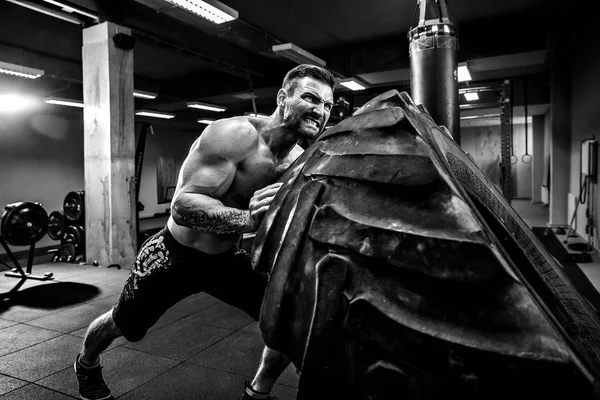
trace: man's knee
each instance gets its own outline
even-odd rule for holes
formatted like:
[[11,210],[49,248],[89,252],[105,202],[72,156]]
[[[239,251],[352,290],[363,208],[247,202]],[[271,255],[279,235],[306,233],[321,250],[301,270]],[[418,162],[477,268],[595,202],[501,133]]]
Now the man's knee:
[[141,320],[136,321],[129,318],[122,321],[124,323],[119,323],[120,320],[118,312],[118,308],[114,308],[110,314],[110,320],[112,321],[112,325],[119,336],[123,336],[127,341],[132,342],[137,342],[141,340],[146,336],[148,330],[149,329],[142,325]]

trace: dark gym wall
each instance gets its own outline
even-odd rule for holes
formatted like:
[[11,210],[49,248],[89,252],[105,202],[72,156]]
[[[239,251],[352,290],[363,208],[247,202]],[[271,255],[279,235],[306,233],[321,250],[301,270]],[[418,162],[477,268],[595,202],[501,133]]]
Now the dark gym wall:
[[550,181],[550,158],[552,142],[551,121],[551,113],[549,109],[545,114],[544,123],[544,160],[543,173],[541,193],[541,199],[544,204],[549,205],[549,190],[548,185]]
[[475,163],[495,184],[500,185],[500,169],[499,164],[501,155],[500,138],[500,125],[488,125],[485,126],[461,127],[460,133],[461,139],[461,148],[473,158]]
[[157,213],[162,213],[169,207],[168,203],[157,204],[157,167],[159,157],[172,157],[183,160],[187,154],[190,147],[205,127],[206,126],[198,123],[198,131],[193,133],[189,132],[175,132],[168,128],[168,125],[153,125],[154,135],[148,135],[144,157],[144,164],[142,170],[142,178],[140,186],[140,201],[144,204],[145,208],[140,214],[140,218],[150,217]]
[[[582,28],[570,49],[569,56],[570,63],[571,91],[570,99],[571,109],[571,167],[569,192],[579,195],[579,180],[580,140],[595,135],[596,140],[600,140],[600,72],[600,43],[597,39],[597,35],[592,32],[592,27],[583,24]],[[580,205],[577,220],[577,232],[585,238],[585,217],[586,205]],[[594,185],[594,206],[597,211],[600,206],[600,201],[597,189],[598,185]],[[598,248],[598,236],[594,241],[596,248]],[[600,217],[596,214],[596,222],[600,221]]]
[[[461,148],[472,156],[476,164],[495,184],[500,185],[500,169],[499,164],[501,160],[500,135],[500,125],[489,125],[483,126],[461,127]],[[525,152],[525,124],[520,124],[515,124],[513,128],[513,134],[514,154],[518,157],[518,161],[512,165],[513,193],[513,198],[524,198],[528,199],[532,198],[532,191],[531,182],[532,178],[531,169],[532,163],[526,164],[521,160]],[[528,142],[527,153],[533,155],[533,125],[530,123],[527,130]]]
[[[0,128],[0,206],[19,201],[36,201],[41,203],[47,212],[62,209],[62,203],[67,191],[83,190],[83,151],[82,118],[73,113],[55,114],[37,112],[30,114],[2,114]],[[41,247],[56,244],[46,235],[35,247]],[[13,251],[25,250],[25,248],[12,248]],[[0,249],[1,254],[5,249]]]
[[[34,113],[14,115],[6,114],[0,115],[0,208],[12,202],[23,201],[36,201],[42,203],[48,213],[55,210],[62,210],[62,202],[68,191],[84,189],[83,127],[81,110],[59,110],[39,111]],[[199,124],[198,133],[186,133],[170,131],[167,126],[158,126],[154,128],[155,134],[147,137],[139,200],[145,205],[145,210],[139,216],[145,218],[164,211],[170,204],[157,204],[156,187],[156,169],[158,156],[185,157],[190,146],[205,126]],[[53,246],[58,243],[45,236],[35,247]],[[10,248],[14,251],[26,250],[26,248]],[[0,248],[0,255],[5,251]]]

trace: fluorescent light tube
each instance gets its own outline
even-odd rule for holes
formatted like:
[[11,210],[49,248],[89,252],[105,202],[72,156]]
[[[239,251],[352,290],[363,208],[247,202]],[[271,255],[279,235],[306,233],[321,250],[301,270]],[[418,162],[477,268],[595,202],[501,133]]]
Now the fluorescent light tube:
[[84,11],[73,7],[58,1],[54,0],[44,0],[45,2],[61,7],[63,11],[67,12],[69,13],[74,12],[87,17],[97,20],[99,19],[99,17],[90,13]]
[[133,96],[138,98],[149,99],[155,99],[158,95],[155,93],[139,90],[135,90],[134,88]]
[[59,105],[72,107],[83,108],[85,104],[81,101],[77,100],[68,99],[53,97],[49,97],[44,99],[44,102],[48,104]]
[[463,94],[465,95],[464,96],[467,101],[474,101],[479,99],[478,93],[474,92],[467,92]]
[[164,119],[171,119],[175,117],[175,114],[151,110],[139,110],[135,112],[135,115],[151,117],[159,118]]
[[15,112],[24,111],[33,107],[36,103],[36,99],[34,98],[17,94],[0,94],[0,113],[5,112]]
[[343,86],[349,89],[354,91],[358,91],[366,89],[366,85],[355,78],[346,78],[348,79],[343,79],[338,83]]
[[213,122],[215,121],[211,119],[198,119],[197,122],[200,123],[204,124],[209,125]]
[[4,62],[0,61],[0,73],[31,79],[35,79],[45,74],[43,70],[31,68],[9,63]]
[[165,0],[168,2],[208,20],[216,24],[219,24],[231,21],[237,19],[239,15],[237,11],[215,0]]
[[461,63],[460,65],[459,63],[457,74],[458,82],[470,81],[472,78],[469,70],[466,63]]
[[200,109],[211,111],[220,112],[226,111],[224,110],[228,109],[225,107],[198,102],[188,102],[186,107]]
[[77,18],[69,14],[70,13],[63,12],[47,7],[29,1],[23,0],[7,0],[7,1],[32,10],[51,16],[55,18],[75,24],[81,25],[85,22]]
[[301,48],[291,43],[286,43],[282,44],[274,45],[273,44],[272,49],[273,52],[299,64],[305,64],[303,63],[311,64],[319,66],[324,67],[326,66],[326,62]]

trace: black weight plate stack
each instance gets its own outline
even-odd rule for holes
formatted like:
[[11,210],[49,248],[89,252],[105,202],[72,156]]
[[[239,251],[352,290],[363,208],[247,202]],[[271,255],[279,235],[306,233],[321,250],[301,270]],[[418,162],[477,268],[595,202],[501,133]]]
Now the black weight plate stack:
[[76,258],[76,250],[75,246],[71,243],[65,243],[54,253],[52,257],[51,262],[58,262],[73,263]]
[[63,202],[63,209],[65,218],[69,224],[76,224],[83,225],[85,216],[85,203],[84,205],[85,197],[85,191],[72,191],[67,194]]
[[40,203],[34,202],[18,202],[6,205],[0,215],[0,234],[5,240],[9,244],[16,246],[27,246],[37,242],[46,234],[48,226],[48,215]]
[[85,238],[84,227],[77,225],[70,225],[65,228],[61,243],[64,244],[71,244],[75,247],[77,255],[81,254],[85,254]]
[[48,228],[48,234],[51,239],[56,240],[61,240],[64,234],[65,228],[65,223],[64,212],[56,210],[50,213],[49,217]]

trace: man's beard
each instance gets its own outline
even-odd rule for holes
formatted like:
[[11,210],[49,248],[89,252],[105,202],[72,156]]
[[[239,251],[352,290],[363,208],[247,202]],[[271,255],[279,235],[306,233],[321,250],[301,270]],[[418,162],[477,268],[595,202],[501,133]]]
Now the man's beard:
[[[307,139],[315,139],[322,133],[323,129],[322,122],[322,118],[315,117],[311,117],[319,122],[319,126],[314,129],[309,128],[309,122],[304,121],[304,117],[310,117],[310,114],[303,114],[299,115],[295,114],[293,115],[289,115],[284,121],[288,127],[290,129],[297,133],[301,137]],[[290,123],[289,121],[294,121]]]

